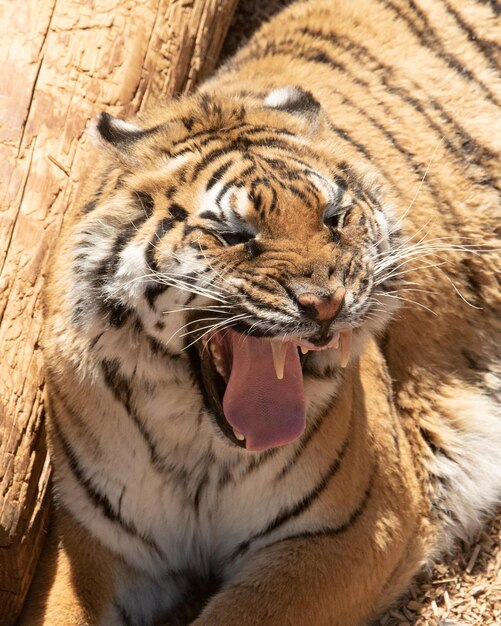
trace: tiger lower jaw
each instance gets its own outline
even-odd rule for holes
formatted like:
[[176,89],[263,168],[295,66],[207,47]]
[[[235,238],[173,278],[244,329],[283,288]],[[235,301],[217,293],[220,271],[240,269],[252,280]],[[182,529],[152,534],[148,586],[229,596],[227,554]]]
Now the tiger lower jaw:
[[302,366],[309,351],[338,350],[340,367],[345,367],[350,357],[352,338],[352,330],[347,328],[339,331],[318,345],[307,340],[293,339],[263,339],[228,330],[211,334],[196,351],[196,357],[201,387],[206,403],[223,434],[237,446],[256,452],[288,444],[298,438],[305,429],[306,415]]

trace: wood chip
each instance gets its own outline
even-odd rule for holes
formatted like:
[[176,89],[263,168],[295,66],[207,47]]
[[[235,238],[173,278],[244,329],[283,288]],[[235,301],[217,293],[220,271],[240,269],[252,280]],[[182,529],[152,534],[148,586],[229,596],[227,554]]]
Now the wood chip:
[[437,616],[439,615],[439,612],[438,607],[435,600],[432,600],[431,605],[432,610],[434,615]]
[[450,611],[452,607],[452,604],[448,593],[447,590],[444,593],[444,601],[447,608],[447,610],[449,610]]
[[433,581],[432,582],[433,585],[440,585],[449,583],[457,581],[456,580],[456,578],[448,578],[444,579],[441,579]]
[[471,573],[474,567],[480,552],[481,548],[480,544],[477,544],[473,550],[472,554],[471,555],[466,568],[466,572],[469,574]]

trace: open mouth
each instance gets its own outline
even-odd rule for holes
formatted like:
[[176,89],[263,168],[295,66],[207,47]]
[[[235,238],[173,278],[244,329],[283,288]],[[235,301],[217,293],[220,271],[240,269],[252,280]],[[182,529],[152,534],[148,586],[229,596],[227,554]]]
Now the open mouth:
[[200,344],[195,358],[199,361],[200,383],[206,402],[216,417],[219,428],[233,443],[250,451],[260,451],[284,445],[297,439],[304,432],[306,417],[302,363],[309,351],[332,349],[339,350],[340,366],[345,367],[350,356],[352,335],[351,329],[340,330],[317,345],[307,340],[293,339],[267,339],[239,333],[228,329],[208,335]]

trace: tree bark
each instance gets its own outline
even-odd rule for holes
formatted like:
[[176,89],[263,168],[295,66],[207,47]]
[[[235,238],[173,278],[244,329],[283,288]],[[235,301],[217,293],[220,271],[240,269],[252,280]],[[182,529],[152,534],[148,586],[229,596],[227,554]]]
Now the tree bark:
[[62,225],[66,208],[74,201],[79,181],[86,172],[86,125],[102,109],[125,117],[143,108],[149,102],[189,90],[213,69],[238,0],[13,0],[5,0],[0,8],[0,92],[2,105],[0,109],[0,624],[11,624],[21,607],[41,549],[47,519],[50,470],[43,425],[43,365],[38,343],[41,325],[40,305],[45,262]]

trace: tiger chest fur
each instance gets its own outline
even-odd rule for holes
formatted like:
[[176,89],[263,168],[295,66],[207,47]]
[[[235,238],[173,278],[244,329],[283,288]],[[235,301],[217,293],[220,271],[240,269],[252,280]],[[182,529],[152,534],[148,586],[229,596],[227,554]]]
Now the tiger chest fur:
[[420,568],[445,550],[455,538],[469,536],[500,498],[501,474],[497,458],[500,437],[498,343],[489,339],[499,334],[496,234],[499,216],[498,147],[490,128],[497,117],[494,58],[487,47],[465,36],[464,24],[471,19],[490,32],[491,8],[474,2],[364,2],[312,0],[296,3],[262,28],[226,66],[197,92],[162,105],[129,123],[103,113],[92,127],[103,156],[55,253],[46,291],[44,345],[47,366],[49,428],[58,510],[53,527],[63,543],[49,542],[24,624],[253,624],[366,624],[391,604]]

